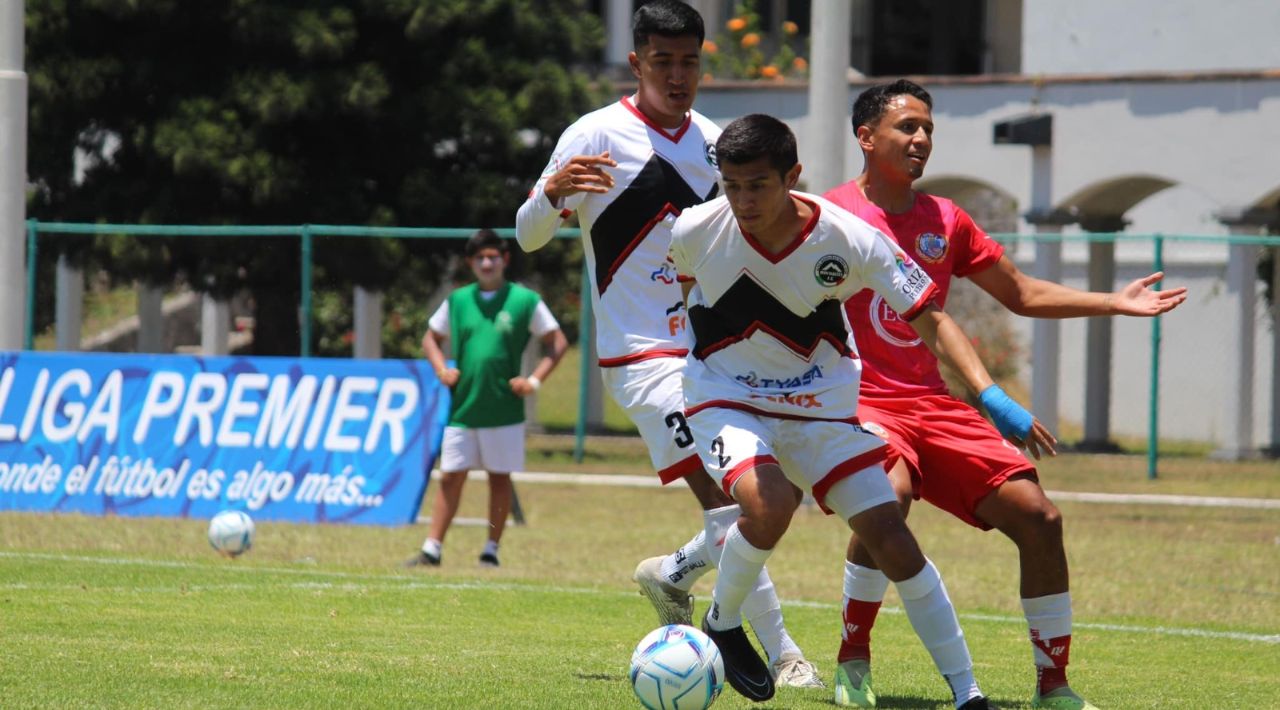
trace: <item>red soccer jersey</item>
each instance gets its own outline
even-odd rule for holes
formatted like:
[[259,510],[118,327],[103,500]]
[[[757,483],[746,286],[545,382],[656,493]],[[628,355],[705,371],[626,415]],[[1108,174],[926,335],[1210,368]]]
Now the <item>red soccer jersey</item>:
[[[966,276],[994,265],[1004,253],[1003,247],[977,226],[969,215],[949,200],[917,192],[912,209],[904,214],[888,214],[865,197],[854,180],[830,190],[823,196],[884,232],[927,272],[938,289],[937,302],[940,308],[945,304],[952,276]],[[845,302],[845,306],[863,364],[860,393],[862,397],[907,397],[933,393],[948,393],[939,371],[937,359],[909,325],[873,291],[863,290]]]

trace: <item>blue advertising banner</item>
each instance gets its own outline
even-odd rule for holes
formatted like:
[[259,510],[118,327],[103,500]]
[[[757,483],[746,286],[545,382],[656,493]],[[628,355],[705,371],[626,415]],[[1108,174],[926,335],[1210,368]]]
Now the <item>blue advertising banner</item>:
[[0,510],[50,511],[121,515],[207,518],[226,508],[244,510],[255,519],[393,525],[415,521],[448,416],[449,396],[425,361],[0,352]]

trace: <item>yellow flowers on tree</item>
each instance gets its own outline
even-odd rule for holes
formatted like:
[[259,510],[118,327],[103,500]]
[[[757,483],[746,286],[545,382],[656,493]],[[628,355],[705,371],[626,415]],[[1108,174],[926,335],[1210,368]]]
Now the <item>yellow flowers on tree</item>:
[[789,78],[807,78],[808,63],[800,53],[807,41],[800,37],[797,24],[789,20],[782,23],[776,37],[762,30],[759,14],[755,10],[755,0],[741,0],[736,5],[736,12],[715,40],[708,38],[703,45],[704,82],[719,79],[747,79],[780,81]]

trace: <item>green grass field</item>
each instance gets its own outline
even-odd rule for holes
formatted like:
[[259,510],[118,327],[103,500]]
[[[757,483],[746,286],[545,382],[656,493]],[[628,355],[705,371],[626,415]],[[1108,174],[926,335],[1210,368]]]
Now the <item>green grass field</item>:
[[[237,561],[220,559],[206,545],[204,521],[0,513],[0,707],[244,708],[638,708],[624,676],[632,646],[657,623],[648,603],[636,593],[629,576],[637,560],[666,551],[695,532],[696,506],[686,491],[524,483],[519,490],[528,525],[510,528],[503,544],[503,568],[484,571],[475,562],[485,534],[481,527],[456,526],[447,541],[442,568],[404,571],[397,566],[422,542],[423,525],[390,528],[259,523],[255,549]],[[1276,708],[1280,678],[1280,510],[1063,503],[1076,604],[1072,683],[1102,708]],[[1017,565],[1013,546],[997,534],[977,532],[923,505],[912,514],[912,527],[944,575],[973,652],[982,686],[1002,708],[1027,708],[1034,678],[1016,591]],[[839,523],[805,508],[769,563],[793,634],[829,681],[839,637],[840,565],[846,538]],[[1235,465],[1176,459],[1157,482],[1145,481],[1142,461],[1131,457],[1065,456],[1044,468],[1047,489],[1101,490],[1280,498],[1280,467],[1273,463]],[[885,708],[948,708],[948,696],[891,592],[874,634],[877,685]],[[589,452],[605,451],[574,470],[642,471],[646,466],[635,440],[590,440]],[[829,692],[784,689],[764,707],[832,708]],[[535,466],[533,462],[563,459],[564,438],[533,437],[530,469],[567,471],[572,465]],[[483,482],[469,485],[461,515],[480,517],[486,500]],[[744,708],[752,705],[727,688],[715,707]],[[710,575],[697,584],[700,612],[713,580]]]

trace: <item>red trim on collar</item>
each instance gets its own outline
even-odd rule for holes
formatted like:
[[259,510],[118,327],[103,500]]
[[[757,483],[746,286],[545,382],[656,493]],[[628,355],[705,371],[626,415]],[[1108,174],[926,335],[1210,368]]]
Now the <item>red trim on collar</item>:
[[629,97],[624,96],[620,101],[626,109],[627,109],[650,128],[665,138],[674,143],[678,143],[691,126],[692,120],[691,114],[686,114],[684,123],[680,127],[673,135],[666,129],[659,126],[632,104]]
[[812,214],[809,220],[798,234],[785,248],[776,254],[772,254],[752,235],[739,227],[745,240],[756,251],[763,257],[772,263],[777,264],[798,248],[803,243],[816,227],[820,216],[820,207],[817,203],[789,192],[794,198],[812,207]]

